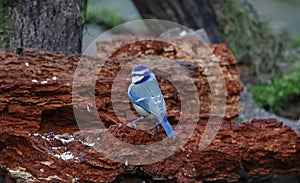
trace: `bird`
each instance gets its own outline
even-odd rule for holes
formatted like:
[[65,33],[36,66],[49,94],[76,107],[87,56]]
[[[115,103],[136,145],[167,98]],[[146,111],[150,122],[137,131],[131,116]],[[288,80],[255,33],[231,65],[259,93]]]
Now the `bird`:
[[157,127],[159,131],[159,123],[163,127],[166,133],[169,138],[175,138],[176,136],[174,131],[167,118],[165,101],[155,75],[148,67],[144,66],[137,66],[132,70],[131,75],[130,73],[132,82],[128,88],[128,95],[132,103],[134,108],[141,116],[141,117],[131,122],[134,128],[136,128],[136,122],[142,119],[147,118],[155,118],[158,120]]

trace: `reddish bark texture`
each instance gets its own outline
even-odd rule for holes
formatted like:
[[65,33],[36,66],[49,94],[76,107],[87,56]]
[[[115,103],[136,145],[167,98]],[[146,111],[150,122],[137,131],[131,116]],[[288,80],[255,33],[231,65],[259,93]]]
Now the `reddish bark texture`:
[[[64,56],[56,54],[26,49],[22,57],[10,52],[0,51],[0,155],[0,180],[5,182],[26,181],[47,182],[51,181],[68,182],[109,182],[114,181],[133,182],[162,180],[178,182],[213,181],[217,180],[230,181],[236,181],[243,177],[255,177],[273,173],[280,173],[299,172],[299,156],[300,144],[299,137],[291,129],[272,119],[264,120],[256,120],[251,123],[235,124],[233,118],[240,113],[239,98],[239,93],[242,89],[239,80],[239,74],[234,57],[224,44],[209,46],[214,54],[220,58],[219,64],[223,73],[226,85],[227,108],[220,130],[210,145],[205,150],[199,150],[199,144],[208,120],[211,101],[210,89],[203,65],[197,63],[193,60],[200,58],[203,51],[203,45],[194,40],[170,39],[160,39],[131,37],[133,38],[119,38],[115,41],[98,43],[99,59],[77,56]],[[196,85],[201,103],[199,120],[192,118],[185,118],[185,126],[177,125],[180,115],[180,100],[176,93],[176,88],[162,76],[158,79],[165,97],[168,111],[168,118],[173,126],[178,129],[178,136],[190,135],[184,130],[193,121],[197,124],[196,129],[186,144],[176,150],[174,155],[154,164],[135,166],[117,162],[110,160],[95,149],[100,145],[109,151],[111,145],[104,136],[105,128],[98,128],[99,121],[97,115],[101,117],[105,127],[116,137],[130,144],[149,144],[160,141],[165,137],[164,132],[158,133],[154,127],[148,131],[134,130],[124,124],[136,117],[128,114],[129,98],[116,97],[117,109],[112,109],[111,92],[113,82],[119,82],[114,88],[119,97],[125,94],[130,81],[125,78],[114,79],[122,67],[138,58],[149,59],[150,57],[159,60],[164,58],[178,63],[189,71],[189,75]],[[97,78],[95,89],[96,106],[91,105],[88,100],[76,97],[89,90],[91,86],[86,79],[73,85],[74,73],[80,59],[88,63],[80,73],[86,76],[93,67],[105,64]],[[83,121],[78,125],[90,127],[94,124],[97,127],[92,129],[86,128],[80,132],[74,117],[73,106],[80,113],[79,117]],[[88,144],[83,134],[90,134],[98,139],[96,144]],[[72,104],[72,87],[78,89],[73,94],[74,98]],[[138,160],[145,158],[141,155],[134,157]],[[203,62],[210,62],[212,58],[205,58]],[[194,50],[186,55],[185,49]],[[121,115],[120,119],[115,116],[116,111]],[[139,152],[130,152],[133,156]],[[181,79],[174,77],[175,82]],[[95,109],[95,113],[87,111]]]
[[[85,143],[80,133],[74,133],[73,135],[35,134],[29,135],[20,131],[15,131],[11,129],[2,129],[0,135],[1,153],[0,160],[2,165],[1,170],[2,180],[31,180],[43,182],[52,181],[70,182],[76,180],[80,182],[111,182],[109,181],[124,179],[130,182],[139,178],[146,181],[153,182],[152,178],[178,182],[212,181],[221,180],[230,182],[239,180],[241,176],[246,177],[253,177],[262,176],[272,173],[280,173],[299,172],[300,154],[300,139],[291,129],[272,119],[266,120],[256,120],[251,123],[244,123],[239,125],[233,124],[231,126],[225,121],[218,134],[210,145],[206,149],[202,151],[198,149],[198,144],[206,124],[207,117],[203,116],[200,120],[196,129],[190,140],[173,155],[160,162],[148,165],[140,166],[125,165],[108,159],[92,147]],[[111,125],[108,130],[117,137],[121,138],[129,143],[138,144],[142,140],[147,143],[151,143],[156,139],[161,139],[163,135],[156,133],[149,138],[149,134],[139,130],[134,130],[124,125]],[[105,147],[109,147],[111,145],[106,143],[105,139],[98,142]],[[103,131],[97,130],[95,134],[100,137]],[[137,156],[136,158],[142,159],[147,157]],[[72,157],[69,159],[63,157],[68,155]],[[20,172],[18,177],[14,172]],[[135,174],[135,178],[129,176]]]

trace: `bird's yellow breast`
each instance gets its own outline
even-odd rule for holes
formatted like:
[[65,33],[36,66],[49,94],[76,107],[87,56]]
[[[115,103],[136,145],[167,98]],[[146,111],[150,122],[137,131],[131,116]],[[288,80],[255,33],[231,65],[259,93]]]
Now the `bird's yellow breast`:
[[155,117],[153,115],[141,107],[133,103],[133,106],[135,109],[141,116],[146,117],[151,117],[149,118]]

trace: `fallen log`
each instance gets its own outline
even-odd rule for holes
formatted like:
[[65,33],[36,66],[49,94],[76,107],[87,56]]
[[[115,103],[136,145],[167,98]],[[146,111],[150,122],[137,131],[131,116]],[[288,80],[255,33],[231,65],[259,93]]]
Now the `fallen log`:
[[[198,89],[201,102],[200,113],[210,113],[211,101],[210,86],[205,74],[204,68],[200,67],[193,63],[190,55],[187,55],[174,46],[167,45],[163,42],[147,41],[149,42],[140,42],[135,45],[130,45],[114,52],[106,48],[114,49],[115,45],[104,43],[107,52],[102,51],[101,53],[113,53],[111,57],[113,64],[109,64],[106,60],[106,55],[99,55],[100,59],[93,59],[80,56],[65,56],[44,52],[39,52],[32,50],[26,50],[22,57],[10,52],[1,51],[1,67],[3,71],[0,74],[0,96],[0,111],[3,116],[1,126],[18,126],[22,128],[26,128],[30,131],[39,130],[45,132],[49,132],[48,127],[52,131],[60,129],[60,125],[55,129],[56,124],[67,125],[74,123],[71,93],[73,76],[79,61],[85,59],[92,64],[87,67],[94,67],[95,64],[101,64],[105,61],[106,67],[104,67],[99,75],[95,89],[97,110],[109,113],[110,121],[105,121],[109,127],[109,123],[114,123],[119,120],[115,118],[110,99],[112,84],[116,75],[116,71],[125,64],[146,54],[134,55],[129,54],[133,52],[127,47],[134,49],[134,53],[138,53],[136,50],[153,55],[157,52],[163,53],[158,59],[164,57],[179,61],[178,63],[189,70],[190,74]],[[236,66],[236,62],[232,54],[227,50],[225,45],[220,44],[212,47],[214,53],[220,57],[220,64],[223,72],[226,85],[227,100],[225,118],[232,118],[238,115],[241,110],[239,103],[239,93],[242,89],[239,79],[239,73]],[[173,113],[177,113],[178,119],[179,108],[177,92],[175,87],[167,81],[160,77],[159,81],[164,95],[166,99],[167,107]],[[123,95],[127,93],[127,89],[130,83],[129,78],[116,82],[120,85],[114,91],[120,91]],[[196,47],[202,47],[197,42],[187,41],[186,46]],[[119,109],[129,109],[123,106],[128,106],[129,99],[127,98],[119,102],[125,105],[119,107]],[[85,110],[91,104],[80,101]],[[82,80],[81,84],[88,90],[90,86],[88,86]],[[119,54],[128,57],[121,60]],[[178,39],[176,44],[182,44],[182,40]],[[176,118],[176,115],[171,114],[170,118]],[[111,43],[118,43],[123,42],[118,40]],[[123,115],[123,121],[129,116]],[[94,116],[90,116],[89,120],[93,120]],[[28,122],[28,126],[21,125]],[[14,121],[13,125],[8,121]],[[152,49],[157,49],[153,51],[148,51]],[[177,56],[172,56],[175,52]],[[85,74],[89,74],[89,70]],[[106,114],[103,118],[107,118]]]
[[[119,181],[130,182],[138,180],[153,182],[160,180],[175,182],[216,181],[223,181],[232,182],[267,175],[271,173],[284,173],[299,172],[300,150],[299,137],[288,127],[282,126],[282,124],[273,119],[265,120],[256,120],[251,123],[235,124],[230,125],[226,123],[223,124],[218,134],[210,145],[204,150],[199,150],[198,147],[199,140],[203,131],[207,117],[202,117],[193,135],[188,142],[171,156],[159,162],[147,165],[128,165],[110,160],[97,151],[97,144],[90,144],[83,140],[81,133],[77,133],[70,135],[61,135],[52,133],[40,134],[30,134],[19,131],[17,132],[11,129],[1,129],[0,138],[1,166],[0,173],[2,181],[9,182],[9,180],[18,181],[34,181],[41,182],[52,181],[69,182],[73,181],[84,182],[104,182]],[[149,134],[139,130],[134,130],[124,125],[111,125],[108,130],[115,136],[124,140],[128,143],[138,143],[142,142],[151,143],[155,140],[163,138],[163,135],[156,133],[149,137]],[[108,148],[112,145],[107,143],[107,139],[103,138],[98,142],[104,148]],[[97,137],[101,137],[104,132],[101,130],[96,130],[92,132],[88,131],[84,133],[92,133]],[[132,155],[137,159],[148,158],[143,156],[137,156],[133,153]]]
[[[204,149],[199,149],[210,114],[211,104],[211,90],[204,67],[193,61],[197,55],[201,58],[201,45],[195,41],[176,39],[172,40],[173,44],[183,45],[195,50],[193,55],[186,54],[180,47],[172,46],[168,42],[153,38],[147,41],[136,38],[120,38],[112,42],[98,43],[99,59],[80,56],[63,56],[58,54],[26,49],[22,57],[10,52],[0,51],[1,64],[0,69],[0,181],[32,181],[41,182],[52,181],[69,182],[73,181],[84,182],[107,182],[124,180],[128,182],[140,180],[150,182],[161,180],[178,182],[213,181],[235,181],[251,177],[256,177],[266,175],[270,173],[282,173],[299,172],[299,137],[291,129],[272,119],[251,121],[252,123],[235,124],[233,118],[238,115],[241,109],[239,105],[239,93],[242,89],[239,80],[239,74],[234,57],[224,44],[210,46],[211,50],[218,57],[226,85],[227,106],[220,130],[210,145]],[[149,145],[157,143],[163,140],[165,136],[163,132],[157,134],[156,127],[145,130],[130,128],[124,124],[134,118],[129,106],[129,99],[124,95],[130,82],[129,78],[117,78],[118,71],[128,63],[133,62],[136,58],[157,60],[165,58],[170,62],[175,62],[187,70],[197,89],[197,94],[202,103],[199,110],[199,121],[190,114],[181,116],[181,106],[176,87],[161,76],[158,79],[166,100],[168,112],[168,118],[175,129],[179,139],[183,137],[189,137],[186,143],[178,145],[177,141],[166,141],[165,147],[174,150],[160,161],[143,165],[133,163],[145,159],[148,151],[162,156],[167,152],[149,147],[145,153],[137,151],[128,152],[125,147],[110,143],[110,137],[114,137],[127,144],[142,145]],[[92,86],[88,80],[81,80],[77,83],[73,83],[76,67],[83,61],[88,64],[78,75],[86,76],[93,67],[103,66],[95,80],[95,104],[91,104],[89,99],[80,96],[90,96],[89,92]],[[197,124],[192,134],[187,131],[191,123]],[[79,112],[80,122],[75,121],[74,110]],[[100,149],[105,149],[109,155],[110,159]],[[180,81],[180,77],[174,77],[175,83]],[[204,58],[205,62],[210,62],[212,58]],[[182,116],[184,125],[178,123]],[[116,109],[113,105],[113,101],[118,104]],[[129,40],[134,43],[124,45]],[[107,132],[113,136],[106,136]],[[111,96],[116,96],[114,101]],[[129,68],[124,72],[130,72]],[[101,123],[97,116],[101,118]],[[98,125],[103,122],[103,126]]]

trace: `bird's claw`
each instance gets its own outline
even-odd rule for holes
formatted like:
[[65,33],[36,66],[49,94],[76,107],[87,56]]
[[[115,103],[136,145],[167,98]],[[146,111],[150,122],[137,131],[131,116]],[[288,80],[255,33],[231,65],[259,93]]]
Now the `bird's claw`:
[[136,122],[134,121],[132,122],[131,123],[134,129],[136,129]]
[[134,122],[128,122],[127,125],[128,126],[131,128],[136,129],[136,123]]
[[159,125],[161,124],[157,123],[157,125],[156,125],[158,133],[160,133],[160,126]]
[[142,117],[139,118],[133,121],[128,123],[128,124],[126,125],[131,124],[134,129],[136,129],[136,122],[144,118]]

